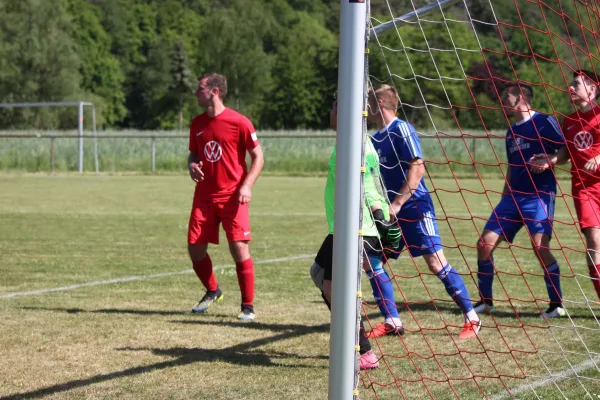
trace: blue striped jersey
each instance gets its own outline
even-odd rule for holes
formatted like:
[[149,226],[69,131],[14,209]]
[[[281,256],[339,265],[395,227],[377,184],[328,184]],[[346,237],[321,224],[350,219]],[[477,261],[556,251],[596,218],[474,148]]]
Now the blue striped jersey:
[[[418,158],[423,159],[420,140],[414,128],[411,124],[396,118],[383,129],[373,134],[372,138],[373,144],[379,155],[381,170],[381,174],[390,202],[394,200],[400,189],[406,180],[406,174],[410,167],[409,162]],[[416,191],[404,205],[403,208],[408,207],[414,202],[423,201],[430,203],[433,209],[433,207],[430,195],[423,178],[422,178]]]

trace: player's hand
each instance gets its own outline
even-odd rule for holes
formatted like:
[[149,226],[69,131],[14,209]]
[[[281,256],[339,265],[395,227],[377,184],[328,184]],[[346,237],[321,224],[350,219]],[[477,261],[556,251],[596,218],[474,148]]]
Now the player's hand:
[[588,160],[584,166],[584,171],[590,173],[595,173],[598,171],[600,162],[600,155],[598,155]]
[[200,160],[197,164],[193,162],[189,163],[189,172],[192,180],[197,183],[200,181],[204,180],[204,174],[201,168],[202,168],[202,163]]
[[549,159],[547,155],[543,153],[539,154],[536,154],[530,158],[529,163],[531,172],[536,174],[540,174],[551,168],[552,164]]
[[240,186],[239,194],[239,201],[242,205],[243,204],[250,202],[252,196],[251,195],[251,188],[245,185]]
[[380,209],[373,212],[373,218],[381,239],[382,247],[391,251],[397,250],[400,244],[401,235],[401,231],[395,217],[394,217],[393,221],[386,221],[382,210]]

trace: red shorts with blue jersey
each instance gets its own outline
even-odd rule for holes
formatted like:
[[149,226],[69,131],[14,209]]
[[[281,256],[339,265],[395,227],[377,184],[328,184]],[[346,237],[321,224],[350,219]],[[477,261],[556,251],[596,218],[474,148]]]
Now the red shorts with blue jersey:
[[219,225],[223,224],[223,229],[226,235],[228,242],[241,241],[250,241],[251,237],[249,213],[249,203],[240,204],[238,195],[234,194],[224,198],[218,199],[202,199],[195,195],[188,227],[188,244],[205,244],[210,243],[215,244],[219,244]]
[[572,186],[572,194],[577,216],[581,229],[593,227],[600,227],[600,183],[589,183],[586,185],[579,183]]
[[541,193],[528,195],[514,194],[512,195],[508,194],[503,197],[492,213],[484,229],[492,231],[498,234],[511,244],[518,231],[525,225],[531,235],[542,233],[552,237],[552,225],[554,217],[555,203],[555,195]]

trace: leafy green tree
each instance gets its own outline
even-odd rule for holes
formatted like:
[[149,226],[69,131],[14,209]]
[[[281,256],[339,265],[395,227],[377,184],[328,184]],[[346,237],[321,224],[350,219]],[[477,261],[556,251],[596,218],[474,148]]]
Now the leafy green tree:
[[[194,92],[196,87],[196,76],[190,71],[183,41],[180,39],[175,42],[169,55],[170,61],[168,75],[170,79],[166,82],[166,86],[162,83],[158,83],[156,95],[161,97],[152,103],[152,114],[154,119],[153,126],[168,129],[176,128],[181,132],[186,124],[200,111],[195,100]],[[161,74],[159,75],[166,78],[167,74]],[[184,115],[186,119],[184,123]]]
[[[3,56],[2,69],[0,76],[0,100],[4,102],[31,102],[77,100],[80,80],[79,68],[80,62],[73,39],[70,37],[71,27],[68,14],[62,4],[40,0],[5,0],[0,2],[0,35],[3,39],[0,45],[0,52]],[[4,111],[0,120],[3,127],[30,127],[43,128],[60,127],[62,110],[42,109],[15,109],[10,111]],[[72,124],[66,127],[73,128]]]
[[123,83],[125,79],[118,59],[111,52],[111,40],[101,24],[99,16],[101,9],[82,0],[64,0],[65,5],[71,16],[72,23],[70,35],[77,44],[77,51],[80,57],[81,88],[85,93],[97,95],[102,101],[102,119],[106,124],[111,125],[123,119],[126,114],[125,101],[125,95],[123,91]]
[[185,46],[182,40],[177,40],[174,45],[172,62],[170,71],[173,77],[173,79],[169,88],[169,93],[177,94],[179,106],[179,123],[178,127],[180,131],[182,130],[183,120],[183,112],[184,98],[186,97],[190,98],[190,95],[194,92],[196,84],[196,78],[189,69]]
[[194,55],[193,63],[198,67],[198,75],[208,72],[218,72],[228,77],[228,94],[226,100],[229,105],[241,112],[249,116],[253,123],[260,125],[261,110],[264,106],[265,97],[272,83],[271,69],[275,56],[265,52],[264,45],[264,39],[273,28],[274,21],[271,14],[258,2],[249,2],[245,0],[231,0],[226,5],[213,6],[205,17],[202,29],[198,34],[203,40],[201,44],[201,50]]
[[279,39],[275,45],[276,60],[273,69],[273,85],[268,97],[270,101],[264,106],[262,119],[269,127],[278,129],[303,128],[321,129],[328,126],[330,107],[337,84],[337,40],[324,26],[324,22],[314,18],[308,13],[294,12],[290,9],[287,15],[290,19],[281,21],[279,25],[287,27],[279,32]]

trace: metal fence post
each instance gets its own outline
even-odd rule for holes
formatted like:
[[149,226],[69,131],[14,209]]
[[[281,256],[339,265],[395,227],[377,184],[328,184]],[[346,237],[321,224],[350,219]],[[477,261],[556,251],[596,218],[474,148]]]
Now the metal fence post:
[[155,172],[155,165],[156,145],[156,137],[154,136],[152,136],[151,145],[151,171],[154,172]]
[[95,170],[96,174],[99,174],[99,170],[98,149],[97,137],[96,126],[96,117],[95,108],[93,104],[91,105],[92,109],[92,123],[93,127],[94,147],[94,160]]
[[79,101],[78,108],[78,125],[79,147],[78,170],[80,174],[83,172],[83,117],[84,119],[83,112],[83,103]]
[[50,173],[52,174],[54,171],[55,156],[54,147],[55,138],[54,136],[50,136],[50,153],[51,151],[50,158],[51,168]]

